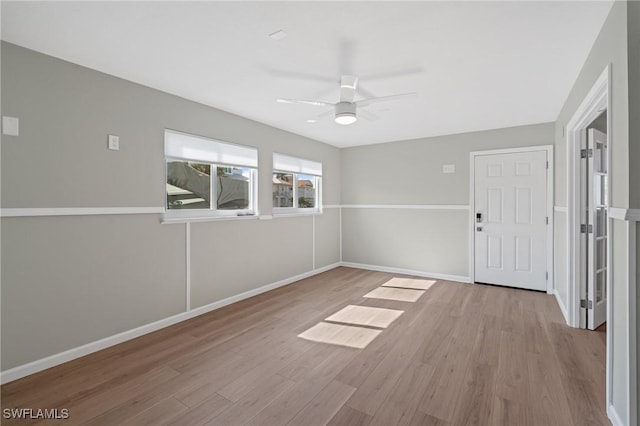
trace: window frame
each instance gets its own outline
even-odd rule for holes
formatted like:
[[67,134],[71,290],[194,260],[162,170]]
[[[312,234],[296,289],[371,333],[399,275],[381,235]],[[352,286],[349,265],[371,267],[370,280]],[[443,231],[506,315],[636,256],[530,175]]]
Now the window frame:
[[[167,155],[167,149],[165,145],[164,162],[164,219],[167,221],[182,220],[222,219],[258,217],[258,166],[254,167],[240,164],[230,164],[219,162],[214,162],[198,159]],[[211,169],[210,176],[210,207],[207,209],[169,209],[168,196],[166,188],[168,176],[168,165],[171,161],[188,162],[204,164],[209,164]],[[248,190],[249,204],[247,208],[243,209],[219,209],[217,206],[217,182],[216,180],[218,167],[229,168],[241,168],[249,170]],[[255,150],[257,159],[257,148],[227,142],[214,139],[167,129],[165,129],[165,144],[166,144],[168,132],[193,138],[196,138],[220,144],[235,146]]]
[[[271,201],[272,205],[272,211],[274,215],[297,215],[318,214],[322,214],[322,174],[317,174],[300,171],[289,170],[272,167],[271,179],[272,185],[272,197]],[[277,207],[273,206],[273,176],[277,173],[289,174],[293,176],[292,188],[293,194],[293,207]],[[315,193],[315,207],[299,207],[299,190],[298,183],[300,175],[309,176],[313,178]],[[310,161],[304,159],[283,154],[273,153],[274,157],[280,155],[305,162]],[[321,162],[313,162],[318,164],[322,167]]]

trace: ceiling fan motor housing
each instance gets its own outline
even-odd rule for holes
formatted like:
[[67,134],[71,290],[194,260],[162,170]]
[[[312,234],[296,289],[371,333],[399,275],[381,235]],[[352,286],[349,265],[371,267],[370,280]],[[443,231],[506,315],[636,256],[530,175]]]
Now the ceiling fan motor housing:
[[335,105],[335,114],[336,122],[340,124],[350,124],[356,121],[356,107],[355,103],[349,102],[340,102]]

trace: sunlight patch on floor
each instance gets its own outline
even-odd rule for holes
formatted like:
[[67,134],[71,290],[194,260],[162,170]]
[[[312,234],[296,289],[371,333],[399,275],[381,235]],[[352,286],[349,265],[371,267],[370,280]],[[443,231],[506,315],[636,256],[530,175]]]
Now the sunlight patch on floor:
[[437,282],[434,280],[416,279],[408,278],[393,278],[388,281],[382,285],[383,287],[402,288],[410,289],[427,290]]
[[349,324],[370,326],[380,328],[386,328],[395,320],[405,312],[401,310],[397,310],[353,305],[349,305],[325,319],[325,321],[331,321]]
[[325,343],[361,349],[364,348],[380,334],[382,330],[376,330],[368,328],[342,325],[320,322],[304,332],[298,335],[298,337],[315,342]]
[[418,300],[426,291],[420,290],[416,290],[396,288],[386,287],[379,287],[370,292],[362,297],[369,298],[384,299],[389,300],[393,300],[407,302],[414,302]]

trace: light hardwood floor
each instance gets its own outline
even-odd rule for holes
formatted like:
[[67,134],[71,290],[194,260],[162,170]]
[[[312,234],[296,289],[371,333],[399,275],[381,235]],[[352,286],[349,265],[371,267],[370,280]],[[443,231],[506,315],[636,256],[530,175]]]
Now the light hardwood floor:
[[[605,347],[601,334],[567,327],[552,295],[513,289],[438,281],[414,303],[362,297],[396,275],[341,267],[68,363],[2,386],[2,408],[69,408],[70,418],[57,424],[124,425],[247,425],[399,425],[609,425],[605,410]],[[405,311],[362,350],[313,342],[297,336],[348,305],[368,306]],[[2,424],[30,424],[36,421],[6,421]]]

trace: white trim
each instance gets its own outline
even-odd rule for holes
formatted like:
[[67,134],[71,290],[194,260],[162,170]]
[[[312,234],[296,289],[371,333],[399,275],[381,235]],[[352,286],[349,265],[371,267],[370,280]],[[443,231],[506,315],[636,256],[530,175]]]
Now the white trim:
[[[612,424],[612,426],[625,426],[617,412],[614,406],[608,403],[607,408],[607,413],[608,417]],[[632,423],[627,423],[630,424]]]
[[196,308],[188,312],[181,313],[120,333],[56,354],[4,371],[0,375],[0,383],[4,384],[38,372],[124,342],[178,323],[237,302],[263,293],[338,267],[339,263],[330,265],[250,290],[234,296]]
[[[581,235],[578,230],[581,222],[580,213],[580,164],[581,134],[591,122],[601,114],[602,109],[606,108],[608,112],[607,117],[607,144],[610,153],[612,137],[610,99],[611,95],[610,80],[610,65],[608,65],[598,78],[566,126],[567,189],[568,199],[567,223],[566,230],[568,260],[566,281],[569,289],[567,308],[569,312],[569,325],[573,327],[580,327],[580,288],[579,284],[581,271],[579,252],[581,245]],[[611,254],[611,238],[607,238],[607,251]],[[608,155],[609,161],[607,170],[611,171],[611,155]],[[610,310],[610,299],[608,296],[607,309]],[[607,279],[611,284],[610,275]],[[610,198],[606,203],[610,205]],[[606,288],[611,289],[610,284]]]
[[169,218],[165,215],[161,221],[161,224],[178,224],[194,222],[214,222],[219,221],[242,220],[257,220],[261,217],[258,215],[222,216],[201,217],[197,217]]
[[401,268],[365,264],[350,262],[340,262],[341,266],[349,267],[368,270],[400,274],[418,276],[465,283],[470,283],[469,277],[465,276],[435,273]]
[[153,214],[164,213],[164,207],[101,207],[93,208],[81,207],[77,208],[6,208],[0,209],[0,217],[24,217],[47,216],[68,216],[91,215],[118,215],[141,214]]
[[191,249],[191,236],[190,238],[191,231],[190,222],[185,223],[185,282],[186,312],[191,310]]
[[554,211],[557,212],[567,213],[568,211],[566,206],[554,206]]
[[324,205],[323,204],[322,209],[335,209],[340,208],[342,207],[338,204],[334,205],[332,204],[330,205]]
[[628,424],[633,425],[637,425],[637,398],[638,394],[637,383],[637,292],[636,260],[637,258],[636,231],[637,223],[634,221],[628,221],[627,226],[628,238],[627,257],[629,264],[628,268],[627,287],[628,304],[627,305],[628,331],[628,344],[629,350],[627,371],[629,372],[628,399],[627,405],[628,407]]
[[429,210],[469,210],[469,205],[444,205],[436,204],[432,205],[428,204],[418,205],[406,205],[384,204],[348,204],[340,206],[343,208],[362,209],[406,209]]
[[539,145],[526,147],[476,151],[470,152],[469,196],[470,203],[469,210],[469,243],[468,247],[469,263],[469,276],[470,282],[475,282],[475,219],[474,215],[475,209],[475,157],[480,156],[489,155],[534,152],[545,152],[548,165],[547,169],[546,194],[547,205],[546,212],[549,222],[546,230],[547,232],[546,238],[547,242],[546,253],[546,267],[547,273],[546,290],[548,294],[552,294],[555,287],[554,230],[554,208],[553,204],[554,196],[554,145]]
[[312,216],[312,270],[315,270],[316,260],[316,215]]
[[[568,257],[567,274],[567,281],[569,289],[568,308],[570,317],[568,323],[572,327],[582,327],[579,303],[582,291],[580,274],[583,267],[581,256],[581,234],[578,229],[581,222],[581,182],[580,151],[582,147],[584,130],[606,109],[607,113],[607,144],[609,152],[612,152],[614,136],[612,122],[613,118],[611,64],[608,64],[596,81],[566,126],[566,147],[567,169],[568,219],[566,232]],[[629,334],[628,338],[629,350],[627,357],[629,365],[625,366],[630,376],[629,385],[626,391],[628,412],[627,420],[635,419],[636,411],[635,389],[636,371],[635,320],[631,322],[631,315],[635,315],[635,286],[630,284],[635,282],[635,276],[628,275],[626,279],[626,289],[619,289],[627,293],[628,302]],[[606,403],[608,416],[615,425],[623,424],[613,405],[612,397],[613,381],[613,350],[612,341],[615,328],[608,325],[606,344]],[[609,207],[607,226],[607,264],[612,266],[612,244],[613,236],[611,232],[612,219],[627,220],[627,209]],[[613,306],[613,292],[617,291],[612,284],[612,268],[609,266],[607,274],[607,322],[611,325]],[[628,257],[629,267],[627,272],[631,275],[635,258]],[[612,155],[609,154],[607,171],[612,172]],[[629,246],[626,253],[629,257],[635,249]],[[611,193],[609,192],[606,204],[611,207]],[[632,225],[636,222],[628,222],[628,232]],[[633,240],[629,234],[627,238],[629,243]],[[635,218],[635,211],[632,210],[631,216]],[[614,182],[609,182],[610,188]]]
[[613,219],[629,221],[640,221],[640,209],[619,208],[615,207],[609,207],[608,212],[608,216]]
[[343,260],[343,245],[342,216],[342,208],[340,208],[339,211],[339,245],[340,255],[339,259],[341,263]]
[[568,312],[564,303],[557,290],[558,289],[554,289],[552,293],[555,297],[562,314],[566,322],[567,320],[568,322]]

